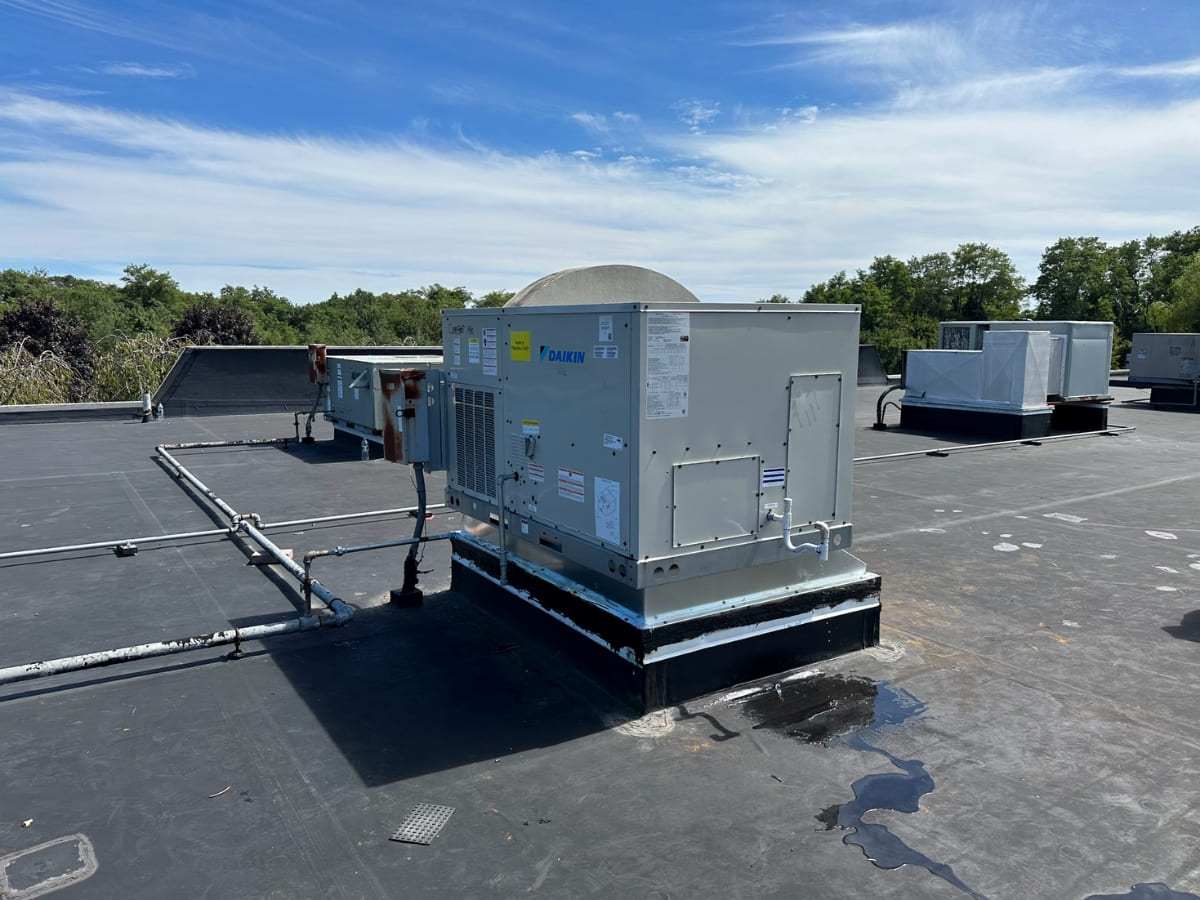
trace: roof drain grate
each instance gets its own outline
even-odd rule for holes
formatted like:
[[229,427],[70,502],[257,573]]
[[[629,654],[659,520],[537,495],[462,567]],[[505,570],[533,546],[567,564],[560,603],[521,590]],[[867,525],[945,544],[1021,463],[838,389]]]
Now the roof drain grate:
[[395,841],[427,845],[436,837],[454,812],[456,808],[426,803],[421,803],[414,806],[404,821],[391,836],[390,840]]

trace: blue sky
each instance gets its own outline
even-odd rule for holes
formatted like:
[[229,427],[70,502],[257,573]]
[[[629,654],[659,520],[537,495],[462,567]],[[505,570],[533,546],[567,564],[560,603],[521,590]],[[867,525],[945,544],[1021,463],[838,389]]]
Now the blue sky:
[[520,0],[501,3],[256,0],[178,4],[65,0],[0,0],[0,266],[115,280],[130,262],[170,271],[189,291],[259,283],[303,303],[354,290],[401,290],[435,282],[472,290],[515,289],[556,269],[598,263],[633,263],[663,271],[708,300],[753,300],[779,292],[796,297],[812,284],[886,254],[907,258],[981,240],[1007,252],[1030,280],[1046,245],[1064,235],[1095,235],[1112,242],[1200,226],[1200,7],[1192,0],[1017,2],[623,2],[597,4]]

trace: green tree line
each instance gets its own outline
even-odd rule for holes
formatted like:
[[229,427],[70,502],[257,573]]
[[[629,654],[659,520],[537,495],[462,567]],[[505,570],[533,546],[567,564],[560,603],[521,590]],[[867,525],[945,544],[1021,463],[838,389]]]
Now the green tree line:
[[[443,309],[502,306],[513,294],[496,290],[477,298],[464,288],[435,284],[398,293],[358,291],[310,304],[295,304],[266,287],[225,286],[216,294],[183,291],[171,275],[143,264],[127,266],[119,284],[10,268],[0,273],[0,404],[133,399],[158,385],[184,345],[209,343],[266,344],[437,344],[441,342],[440,314]],[[984,243],[963,243],[954,250],[904,260],[883,255],[850,276],[845,271],[809,288],[799,300],[811,303],[852,303],[862,306],[861,342],[876,344],[887,371],[898,372],[901,350],[934,347],[939,321],[1030,318],[1113,321],[1115,366],[1126,357],[1133,333],[1143,331],[1200,331],[1200,226],[1189,230],[1111,245],[1095,237],[1063,237],[1044,250],[1036,280],[1027,285],[1006,253]],[[778,293],[769,302],[791,302]]]
[[[1059,239],[1044,250],[1035,282],[1026,285],[1007,254],[984,243],[964,243],[950,253],[934,253],[904,261],[891,256],[876,257],[870,265],[849,277],[844,271],[804,292],[803,302],[853,303],[862,305],[861,342],[875,344],[887,371],[898,372],[901,350],[935,347],[939,321],[1023,318],[1114,322],[1114,366],[1120,366],[1128,351],[1134,332],[1200,332],[1200,228],[1111,245],[1095,237],[1068,237]],[[776,294],[769,301],[788,302],[787,296]]]
[[302,344],[313,343],[379,345],[441,344],[440,312],[447,308],[502,306],[513,294],[496,290],[477,298],[463,287],[448,288],[438,284],[397,293],[374,293],[362,290],[306,305],[295,304],[266,287],[224,286],[218,294],[185,292],[171,275],[144,265],[129,265],[119,284],[10,268],[0,273],[0,404],[133,400],[158,386],[184,346],[191,344]]

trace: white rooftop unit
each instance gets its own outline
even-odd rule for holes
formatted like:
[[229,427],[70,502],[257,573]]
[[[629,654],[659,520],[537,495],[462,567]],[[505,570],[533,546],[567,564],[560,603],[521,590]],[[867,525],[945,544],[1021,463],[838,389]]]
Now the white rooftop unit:
[[939,324],[939,349],[982,350],[986,333],[1000,331],[1046,331],[1065,340],[1065,345],[1052,349],[1052,359],[1048,374],[1048,397],[1053,400],[1070,402],[1112,400],[1109,388],[1114,327],[1112,322],[1054,320],[994,320],[945,322]]
[[[859,312],[858,306],[700,303],[676,281],[637,266],[609,266],[564,271],[532,283],[502,309],[450,310],[443,312],[449,503],[475,522],[456,544],[456,572],[522,582],[530,603],[551,608],[554,616],[645,672],[682,657],[758,637],[784,649],[795,663],[806,651],[804,626],[819,623],[826,655],[877,640],[878,579],[850,554],[853,435]],[[852,617],[854,641],[830,637],[831,620]],[[676,691],[657,682],[649,691],[659,700]]]

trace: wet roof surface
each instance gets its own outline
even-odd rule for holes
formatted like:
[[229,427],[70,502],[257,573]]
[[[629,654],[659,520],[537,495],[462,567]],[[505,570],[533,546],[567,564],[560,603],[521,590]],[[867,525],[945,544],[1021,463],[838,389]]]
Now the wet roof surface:
[[[1118,401],[1109,423],[1136,429],[1117,435],[856,464],[854,552],[883,578],[882,644],[748,689],[700,699],[639,720],[562,658],[449,589],[448,546],[428,544],[422,565],[426,604],[411,610],[387,604],[387,590],[400,586],[403,549],[318,560],[313,574],[358,610],[350,626],[250,643],[237,661],[222,648],[0,686],[0,897],[17,897],[73,870],[85,841],[96,871],[55,896],[453,897],[474,896],[1071,898],[1098,895],[1172,897],[1200,888],[1200,417]],[[103,549],[0,563],[0,667],[292,617],[300,601],[291,577],[246,563],[251,546],[220,536],[144,546],[128,559]],[[222,527],[191,492],[154,459],[155,443],[288,436],[291,414],[0,426],[0,551]],[[235,509],[273,521],[412,505],[415,493],[407,470],[360,454],[319,425],[317,445],[180,451],[175,455]],[[414,520],[401,513],[347,524],[278,528],[271,537],[293,552],[406,537]],[[952,439],[870,429],[880,388],[859,389],[856,457],[951,445]],[[429,845],[388,841],[415,805],[455,809]],[[439,514],[433,531],[456,529],[457,517]],[[1147,392],[1116,388],[1117,401],[1143,399]]]

